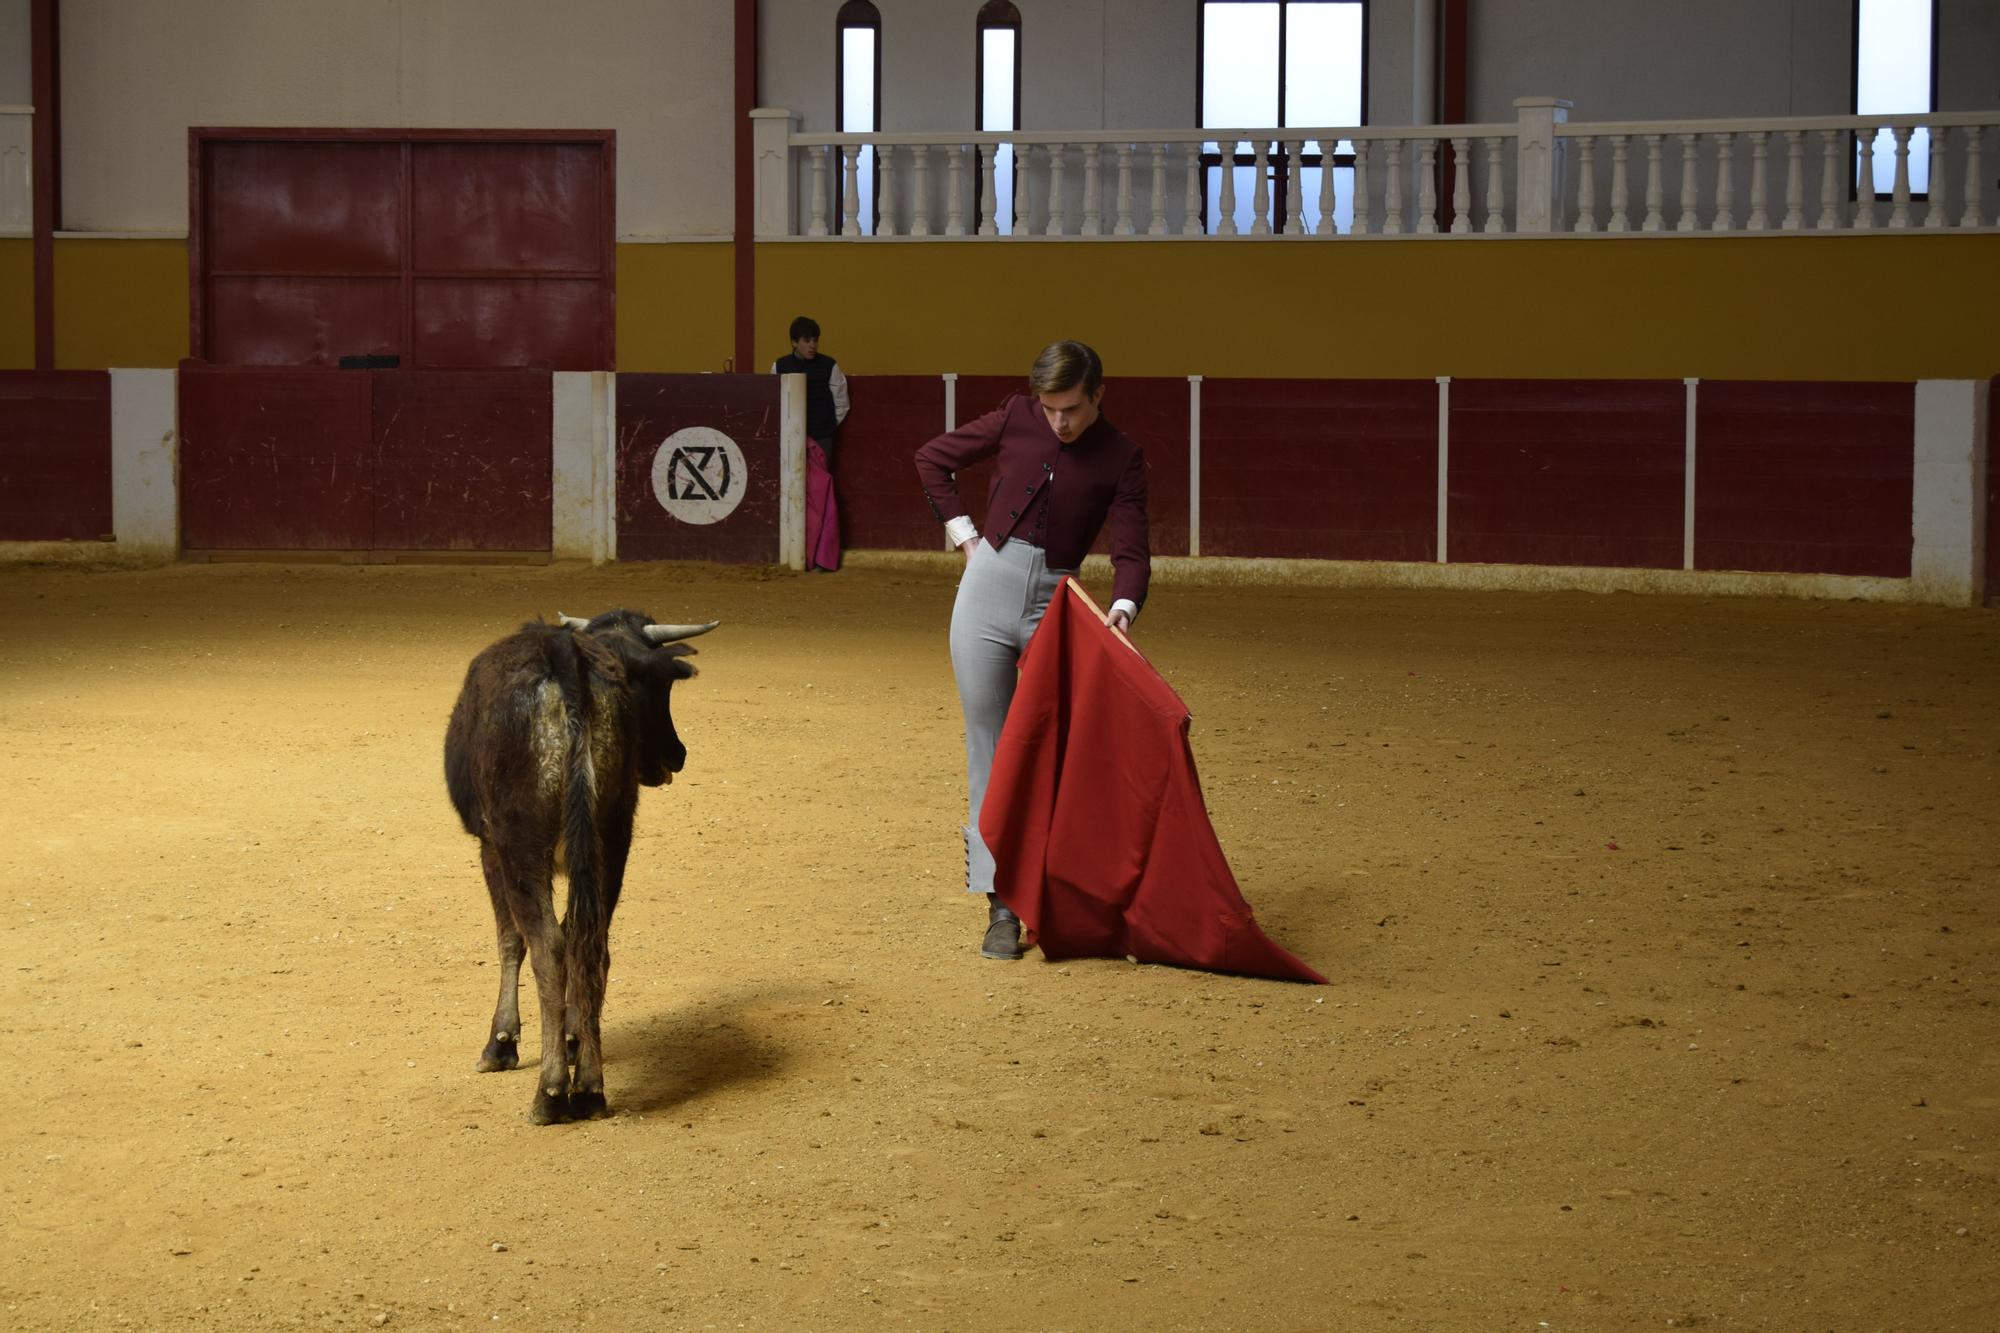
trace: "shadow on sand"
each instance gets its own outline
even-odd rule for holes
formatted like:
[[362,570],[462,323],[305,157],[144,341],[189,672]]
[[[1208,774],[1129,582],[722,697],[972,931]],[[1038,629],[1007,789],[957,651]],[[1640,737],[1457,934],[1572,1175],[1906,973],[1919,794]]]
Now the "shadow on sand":
[[769,1011],[818,998],[810,987],[779,983],[738,987],[693,997],[673,1008],[619,1024],[605,1036],[607,1085],[615,1108],[633,1116],[666,1114],[733,1087],[749,1086],[780,1077],[793,1056],[767,1019]]

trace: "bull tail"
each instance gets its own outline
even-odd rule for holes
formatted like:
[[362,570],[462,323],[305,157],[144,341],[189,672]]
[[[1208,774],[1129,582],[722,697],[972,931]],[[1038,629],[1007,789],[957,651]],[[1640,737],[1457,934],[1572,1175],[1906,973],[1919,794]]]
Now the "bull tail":
[[563,837],[568,880],[568,895],[564,924],[567,948],[566,1003],[573,1022],[581,1011],[580,998],[597,992],[584,972],[604,970],[609,919],[603,875],[604,859],[597,814],[598,784],[591,741],[592,721],[588,669],[577,651],[572,634],[565,632],[549,637],[549,662],[563,698],[566,727],[563,796]]

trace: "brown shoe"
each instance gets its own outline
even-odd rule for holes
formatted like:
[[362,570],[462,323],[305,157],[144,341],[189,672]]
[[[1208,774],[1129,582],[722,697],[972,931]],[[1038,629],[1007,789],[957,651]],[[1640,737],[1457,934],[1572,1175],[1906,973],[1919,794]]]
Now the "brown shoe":
[[1023,954],[1021,943],[1021,922],[1014,912],[996,899],[990,899],[989,922],[984,935],[980,951],[983,957],[1004,960],[1018,960]]

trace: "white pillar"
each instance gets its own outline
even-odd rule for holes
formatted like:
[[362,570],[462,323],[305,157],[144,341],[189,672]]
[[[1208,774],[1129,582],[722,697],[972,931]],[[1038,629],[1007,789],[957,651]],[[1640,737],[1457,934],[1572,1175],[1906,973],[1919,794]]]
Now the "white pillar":
[[1985,525],[1989,460],[1987,456],[1988,384],[1986,380],[1925,380],[1916,384],[1910,597],[1914,601],[1976,607],[1983,599],[1987,533]]
[[751,111],[753,127],[754,234],[759,239],[791,235],[795,228],[795,175],[792,166],[789,138],[798,118],[786,109],[758,108]]
[[1449,394],[1450,376],[1435,377],[1438,386],[1437,409],[1436,559],[1439,564],[1448,564],[1449,435]]
[[1191,374],[1188,378],[1190,395],[1189,458],[1189,557],[1201,556],[1201,387],[1204,376]]
[[779,468],[780,498],[777,561],[793,569],[803,571],[805,567],[806,444],[806,376],[802,373],[781,375],[779,424]]
[[1518,123],[1516,176],[1517,210],[1516,231],[1524,234],[1555,232],[1562,208],[1563,170],[1562,141],[1555,135],[1554,126],[1565,122],[1572,102],[1554,97],[1526,97],[1515,99]]
[[112,523],[118,554],[176,558],[180,548],[178,481],[177,371],[154,369],[116,369],[110,370]]
[[1695,534],[1697,443],[1698,378],[1684,378],[1684,484],[1683,507],[1683,569],[1695,569]]
[[615,375],[610,372],[558,372],[552,374],[552,553],[555,558],[587,559],[600,564],[615,557],[614,473],[615,469]]

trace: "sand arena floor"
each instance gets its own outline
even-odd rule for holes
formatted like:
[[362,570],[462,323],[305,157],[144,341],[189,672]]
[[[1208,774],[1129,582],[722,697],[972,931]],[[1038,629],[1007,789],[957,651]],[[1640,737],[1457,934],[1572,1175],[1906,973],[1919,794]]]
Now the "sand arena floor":
[[[961,744],[944,643],[949,571],[856,567],[834,578],[671,566],[524,569],[240,566],[0,570],[1,938],[0,1325],[8,1328],[1845,1329],[1998,1328],[2000,615],[1812,601],[1157,586],[1136,638],[1186,699],[1212,820],[1267,931],[1333,978],[1314,988],[1112,962],[994,964],[975,953],[982,915],[957,889]],[[524,1123],[533,1073],[474,1074],[497,979],[484,888],[440,781],[441,731],[467,659],[528,616],[614,607],[724,621],[675,699],[688,770],[642,800],[605,1021],[610,1119],[540,1130]]]

